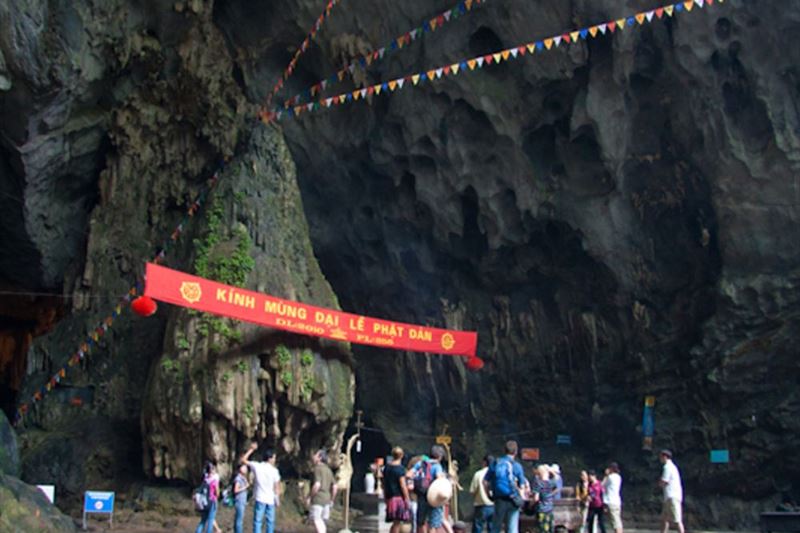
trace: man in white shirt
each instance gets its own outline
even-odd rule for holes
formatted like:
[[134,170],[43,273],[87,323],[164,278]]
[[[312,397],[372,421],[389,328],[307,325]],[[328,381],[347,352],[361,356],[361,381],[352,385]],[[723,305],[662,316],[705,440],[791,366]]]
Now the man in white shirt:
[[262,533],[262,520],[266,519],[266,533],[274,533],[275,525],[276,508],[279,504],[280,490],[280,474],[276,466],[276,458],[274,450],[267,450],[264,455],[264,462],[250,461],[249,459],[259,446],[254,442],[241,458],[240,462],[248,466],[255,478],[254,489],[255,506],[254,511],[254,533]]
[[621,516],[621,509],[622,505],[621,492],[622,479],[619,473],[619,465],[615,462],[611,462],[606,470],[606,475],[603,481],[603,502],[607,509],[611,522],[612,527],[616,533],[623,533],[623,526]]
[[679,533],[684,533],[684,527],[682,521],[682,507],[683,493],[680,474],[678,468],[672,461],[672,453],[668,450],[662,450],[659,455],[660,460],[663,465],[662,474],[658,484],[663,488],[663,495],[662,520],[663,522],[662,533],[668,533],[671,522],[675,524]]
[[484,531],[488,532],[492,522],[494,511],[494,502],[489,498],[483,481],[490,465],[494,462],[494,458],[490,455],[486,455],[483,460],[483,467],[474,474],[470,487],[470,491],[474,498],[474,504],[473,533],[481,533]]

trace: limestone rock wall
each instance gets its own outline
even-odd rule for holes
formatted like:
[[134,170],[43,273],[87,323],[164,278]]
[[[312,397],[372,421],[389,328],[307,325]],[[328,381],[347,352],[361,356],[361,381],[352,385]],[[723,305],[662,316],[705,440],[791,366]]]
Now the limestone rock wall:
[[[651,488],[659,466],[653,454],[641,451],[642,400],[647,393],[657,395],[655,447],[672,447],[685,474],[691,520],[733,525],[742,520],[752,524],[760,510],[771,507],[781,491],[795,491],[799,465],[791,453],[799,406],[794,346],[798,333],[798,143],[800,139],[796,49],[782,42],[800,26],[798,7],[776,0],[756,3],[732,0],[679,17],[418,87],[285,121],[283,127],[297,166],[316,253],[345,308],[409,321],[478,329],[486,370],[468,375],[459,362],[357,348],[359,405],[390,440],[423,451],[431,439],[408,437],[435,433],[446,423],[461,439],[456,451],[464,466],[487,448],[496,452],[507,435],[546,451],[546,459],[567,462],[572,480],[581,466],[598,466],[614,458],[623,464],[629,507],[658,511],[658,496]],[[656,6],[654,2],[578,1],[570,2],[491,2],[368,68],[342,89],[382,81]],[[299,64],[287,96],[335,72],[342,65],[342,39],[371,50],[451,5],[441,2],[373,2],[336,10],[315,47]],[[243,48],[265,45],[243,1],[219,8],[217,19],[227,38]],[[276,13],[269,33],[282,40],[289,27],[299,42],[304,21],[313,21],[313,5],[298,1],[289,13]],[[261,59],[244,56],[243,77],[250,82],[268,71]],[[709,465],[709,449],[730,448],[731,465]],[[575,447],[567,450],[553,446],[557,433],[571,433]],[[752,484],[730,484],[730,478],[752,479]]]
[[[657,510],[655,457],[641,450],[640,424],[643,395],[656,394],[656,447],[671,446],[685,475],[689,519],[724,526],[750,522],[783,491],[797,491],[798,370],[794,350],[800,328],[798,292],[798,148],[800,144],[798,49],[786,39],[800,27],[800,9],[792,2],[729,0],[684,16],[374,99],[281,124],[295,166],[314,252],[344,309],[402,320],[478,330],[485,371],[469,375],[458,360],[356,348],[359,405],[390,440],[419,450],[444,423],[457,435],[455,453],[467,471],[485,449],[497,451],[504,437],[513,435],[575,469],[617,458],[623,465],[629,509]],[[250,236],[257,265],[246,284],[332,303],[303,236],[282,243],[284,231],[302,232],[290,163],[274,131],[246,140],[247,123],[323,7],[319,1],[10,2],[0,5],[0,216],[0,249],[0,276],[20,286],[61,289],[73,299],[72,315],[33,345],[26,394],[70,354],[64,348],[103,312],[97,293],[120,294],[132,280],[136,269],[180,217],[186,202],[221,155],[236,153],[218,200],[226,223],[219,253],[237,248],[240,222]],[[60,476],[76,494],[88,479],[130,477],[144,454],[148,473],[166,477],[192,476],[204,455],[226,461],[247,439],[276,440],[291,463],[302,464],[296,449],[321,443],[317,431],[337,433],[346,416],[325,403],[350,386],[344,357],[328,348],[273,339],[251,345],[196,335],[200,317],[163,312],[148,320],[134,319],[115,328],[107,357],[92,359],[32,417],[36,424],[22,435],[24,475]],[[353,83],[376,82],[652,7],[644,1],[488,2],[357,75]],[[292,77],[285,95],[331,75],[354,53],[379,46],[453,4],[445,0],[395,2],[355,1],[339,4]],[[191,269],[198,260],[186,239],[169,263]],[[711,448],[730,448],[731,465],[709,465]],[[282,364],[314,379],[284,384]],[[557,433],[571,433],[575,445],[567,451],[551,445]],[[58,471],[45,459],[55,452],[73,458]],[[175,383],[176,370],[198,377],[183,389]],[[89,434],[96,446],[76,447],[76,436]],[[260,204],[258,190],[285,186]],[[293,260],[307,263],[306,270],[276,268]],[[208,228],[198,225],[190,237],[203,239]]]
[[[19,399],[27,399],[74,353],[86,333],[108,314],[163,244],[223,157],[230,161],[214,199],[223,219],[216,225],[225,239],[246,235],[250,245],[242,254],[255,264],[246,286],[333,307],[337,303],[312,254],[292,163],[279,134],[260,125],[238,82],[231,51],[213,22],[213,2],[147,2],[86,2],[9,2],[0,7],[0,48],[2,55],[0,187],[3,249],[0,277],[20,286],[63,292],[70,313],[46,335],[36,338],[27,356],[27,374]],[[311,446],[337,445],[353,404],[353,384],[347,347],[300,344],[296,337],[263,338],[252,327],[221,340],[208,333],[200,340],[194,330],[200,320],[165,306],[154,316],[144,320],[125,311],[88,357],[41,402],[34,405],[20,430],[24,480],[56,483],[63,508],[77,507],[86,488],[122,490],[144,476],[195,481],[203,458],[227,460],[240,453],[246,438],[279,445],[285,463],[305,464]],[[197,239],[203,240],[210,230],[210,212],[202,211],[192,219],[165,259],[171,267],[194,271]],[[287,385],[274,377],[295,365],[302,379]],[[279,344],[291,352],[288,363],[271,362],[270,353]],[[212,251],[220,257],[230,252],[227,240]]]

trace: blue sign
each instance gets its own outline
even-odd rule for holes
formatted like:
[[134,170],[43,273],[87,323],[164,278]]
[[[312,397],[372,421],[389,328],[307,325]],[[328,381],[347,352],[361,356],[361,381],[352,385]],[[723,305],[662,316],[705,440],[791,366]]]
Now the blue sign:
[[84,513],[113,513],[115,493],[113,492],[85,491],[84,508]]
[[570,435],[559,434],[556,438],[556,444],[559,445],[570,445],[572,444],[571,437]]
[[710,459],[711,463],[716,463],[720,464],[729,463],[729,450],[725,449],[721,449],[717,450],[710,450]]

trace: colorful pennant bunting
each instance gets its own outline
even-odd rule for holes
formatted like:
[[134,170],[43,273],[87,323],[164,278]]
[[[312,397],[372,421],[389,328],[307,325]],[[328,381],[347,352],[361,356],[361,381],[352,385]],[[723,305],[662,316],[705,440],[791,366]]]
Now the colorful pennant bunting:
[[[664,14],[672,18],[676,13],[689,12],[695,7],[712,6],[715,2],[724,4],[724,0],[689,0],[671,4],[664,5],[652,10],[574,30],[536,41],[527,43],[490,54],[462,60],[458,62],[397,78],[390,84],[380,83],[368,88],[368,95],[384,92],[394,92],[403,88],[398,80],[410,80],[412,86],[418,86],[421,82],[438,80],[445,76],[456,75],[462,71],[479,69],[486,65],[502,63],[523,56],[526,50],[530,54],[559,47],[562,43],[573,44],[583,40],[624,30],[626,26],[641,26],[654,20],[661,20]],[[277,110],[272,112],[262,112],[262,119],[268,122],[294,115]],[[323,102],[337,102],[344,103],[353,99],[340,95],[327,98]],[[432,28],[445,22],[446,17],[430,19],[429,24]],[[463,5],[462,13],[470,8],[473,2],[466,0],[458,5]],[[332,78],[342,79],[341,72]],[[482,3],[478,0],[472,0],[476,3]]]
[[270,108],[274,98],[280,91],[284,84],[289,78],[293,72],[297,63],[302,55],[309,49],[311,42],[322,27],[325,21],[329,16],[335,5],[339,4],[342,0],[329,0],[323,13],[317,19],[301,45],[295,53],[282,75],[276,83],[267,98],[265,108]]
[[462,14],[471,11],[473,4],[480,5],[489,0],[476,0],[468,4],[463,0],[453,7],[433,17],[414,29],[394,38],[383,47],[352,59],[349,64],[345,66],[328,79],[320,81],[283,102],[282,108],[286,109],[294,106],[304,100],[313,98],[324,90],[328,84],[328,80],[334,80],[343,81],[348,72],[352,77],[355,71],[356,65],[363,67],[370,65],[374,60],[383,59],[387,49],[391,52],[408,45],[413,41],[427,33],[440,28],[452,20],[459,18],[456,13]]

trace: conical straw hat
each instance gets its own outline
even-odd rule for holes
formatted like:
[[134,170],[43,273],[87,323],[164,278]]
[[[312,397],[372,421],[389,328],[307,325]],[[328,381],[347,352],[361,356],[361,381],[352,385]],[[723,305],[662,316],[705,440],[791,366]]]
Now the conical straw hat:
[[447,478],[440,477],[433,481],[430,485],[427,492],[427,501],[431,507],[441,507],[451,499],[453,492],[452,484]]

